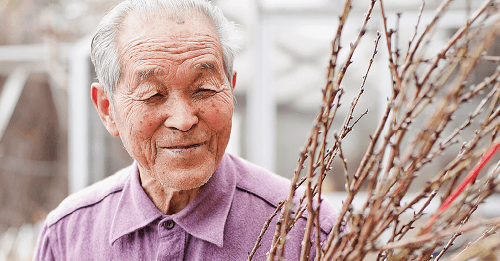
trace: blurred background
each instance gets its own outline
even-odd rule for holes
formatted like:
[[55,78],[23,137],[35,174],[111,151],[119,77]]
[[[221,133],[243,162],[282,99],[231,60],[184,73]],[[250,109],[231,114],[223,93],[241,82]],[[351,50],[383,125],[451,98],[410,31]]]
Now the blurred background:
[[[103,126],[90,100],[90,85],[96,78],[89,56],[92,34],[104,14],[120,0],[1,0],[0,5],[0,260],[30,260],[40,226],[48,212],[57,206],[66,196],[110,175],[133,162],[119,140],[109,135]],[[214,0],[228,18],[238,24],[241,50],[234,61],[238,76],[235,90],[236,104],[232,134],[228,151],[286,177],[291,177],[299,155],[320,105],[331,48],[331,44],[344,2],[339,0]],[[365,111],[369,111],[343,142],[343,148],[352,170],[360,160],[369,141],[368,134],[373,132],[390,93],[390,83],[386,52],[379,52],[369,75],[365,91],[353,116],[358,117]],[[346,91],[340,111],[333,125],[334,130],[340,128],[352,99],[357,95],[373,49],[376,30],[383,27],[378,5],[369,23],[367,34],[362,40],[342,86]],[[404,49],[414,32],[422,0],[385,0],[389,26],[395,27],[397,13],[402,13],[399,32],[400,44]],[[439,51],[446,41],[466,20],[465,1],[455,1],[449,12],[442,18],[431,44],[438,48],[429,48],[430,53]],[[345,26],[342,44],[345,50],[356,37],[369,4],[369,0],[354,1],[353,10]],[[344,180],[342,167],[337,161],[324,187],[336,205],[341,203]],[[440,1],[428,0],[420,23],[424,25]],[[490,64],[483,64],[475,77],[480,81],[496,68]],[[491,51],[493,55],[500,55],[498,43]],[[382,39],[378,49],[385,48],[385,43]],[[445,155],[442,166],[448,162]]]

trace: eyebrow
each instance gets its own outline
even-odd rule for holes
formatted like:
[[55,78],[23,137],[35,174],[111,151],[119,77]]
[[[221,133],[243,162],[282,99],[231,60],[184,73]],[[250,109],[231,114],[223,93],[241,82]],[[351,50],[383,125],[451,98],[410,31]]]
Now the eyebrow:
[[[148,69],[150,70],[145,70],[137,72],[136,77],[136,81],[141,82],[145,81],[146,80],[151,77],[153,77],[156,73],[154,69]],[[213,63],[209,63],[205,62],[195,66],[195,69],[206,70],[208,70],[214,73],[217,72],[217,66]]]
[[203,74],[203,71],[209,70],[211,73],[217,73],[217,66],[213,63],[209,63],[205,62],[200,64],[199,64],[194,67],[195,70],[199,70],[201,71],[196,77],[193,81],[194,82],[198,81]]
[[137,81],[141,82],[146,80],[148,78],[154,75],[155,73],[153,69],[149,69],[151,70],[139,71],[136,75],[136,81]]
[[202,69],[208,69],[214,72],[216,72],[216,65],[212,64],[214,63],[209,63],[203,62],[205,63],[200,64],[199,68]]

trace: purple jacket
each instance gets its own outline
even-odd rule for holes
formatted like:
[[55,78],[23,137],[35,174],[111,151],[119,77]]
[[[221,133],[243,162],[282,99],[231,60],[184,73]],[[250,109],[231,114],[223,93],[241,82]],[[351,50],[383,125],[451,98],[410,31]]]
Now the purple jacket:
[[[54,210],[48,215],[38,241],[34,260],[234,260],[246,260],[247,253],[251,251],[264,223],[275,209],[277,204],[286,197],[289,187],[289,181],[232,155],[226,154],[210,180],[202,188],[197,196],[185,209],[173,215],[165,215],[158,210],[141,187],[136,163],[97,183],[67,198]],[[287,260],[299,260],[301,244],[306,222],[302,217],[290,232],[285,251]],[[336,212],[327,204],[322,204],[320,217],[323,241],[332,228],[337,216]],[[276,216],[268,230],[263,236],[262,245],[256,253],[253,260],[265,260],[275,230]],[[314,249],[310,258],[312,261]]]

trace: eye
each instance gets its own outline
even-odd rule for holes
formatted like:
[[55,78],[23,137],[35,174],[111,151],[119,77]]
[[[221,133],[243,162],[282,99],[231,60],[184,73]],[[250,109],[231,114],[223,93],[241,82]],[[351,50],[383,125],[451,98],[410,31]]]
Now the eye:
[[149,102],[157,102],[163,100],[163,99],[165,96],[161,93],[157,93],[153,94],[153,95],[149,97],[144,99],[144,101]]
[[213,90],[214,89],[206,88],[201,86],[195,91],[194,96],[200,98],[204,98],[209,97],[217,93],[217,91]]
[[201,87],[198,91],[198,93],[215,93],[216,91],[212,89],[202,88]]

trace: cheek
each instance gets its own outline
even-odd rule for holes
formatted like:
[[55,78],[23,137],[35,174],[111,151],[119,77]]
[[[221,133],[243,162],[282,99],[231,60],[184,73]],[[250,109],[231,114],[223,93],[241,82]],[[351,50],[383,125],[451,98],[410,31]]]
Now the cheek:
[[124,114],[123,120],[121,123],[123,131],[127,136],[127,140],[129,140],[131,144],[129,145],[140,145],[141,142],[148,142],[151,138],[154,132],[157,128],[161,121],[158,116],[157,113],[145,110],[139,106],[132,106],[127,107]]
[[155,132],[163,122],[163,120],[159,117],[157,113],[151,112],[153,113],[143,112],[145,113],[141,113],[137,114],[138,118],[136,122],[134,133],[134,135],[137,135],[140,139],[146,141],[144,142],[148,142],[152,139]]
[[[205,105],[207,106],[202,106],[200,110],[200,114],[211,130],[220,132],[225,130],[230,129],[232,116],[233,111],[232,104],[228,104],[224,102],[219,102],[215,101]],[[218,133],[220,135],[224,133]]]

